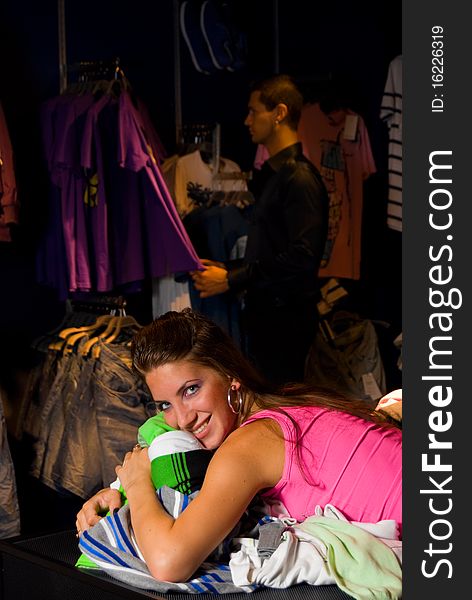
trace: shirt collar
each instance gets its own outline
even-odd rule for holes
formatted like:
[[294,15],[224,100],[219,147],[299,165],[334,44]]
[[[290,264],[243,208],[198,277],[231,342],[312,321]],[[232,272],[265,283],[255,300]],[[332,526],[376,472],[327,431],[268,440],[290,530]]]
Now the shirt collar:
[[268,159],[267,158],[267,162],[274,171],[278,172],[288,159],[295,157],[302,153],[302,146],[301,142],[297,142],[289,146],[280,151]]

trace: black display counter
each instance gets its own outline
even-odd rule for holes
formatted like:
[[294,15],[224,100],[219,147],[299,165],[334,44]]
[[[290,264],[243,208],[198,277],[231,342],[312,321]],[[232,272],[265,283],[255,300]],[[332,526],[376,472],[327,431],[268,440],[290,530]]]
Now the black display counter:
[[[192,598],[203,600],[214,598],[212,594],[186,594],[176,593],[164,594],[133,588],[115,580],[103,572],[91,573],[82,571],[74,566],[79,554],[74,530],[26,538],[20,537],[0,541],[1,577],[0,600],[110,600],[154,598],[166,598],[170,600],[188,600]],[[242,592],[221,595],[227,600],[247,600],[252,597],[256,600],[349,600],[350,596],[346,595],[336,586],[319,586],[300,585],[283,589],[261,588],[249,594]]]

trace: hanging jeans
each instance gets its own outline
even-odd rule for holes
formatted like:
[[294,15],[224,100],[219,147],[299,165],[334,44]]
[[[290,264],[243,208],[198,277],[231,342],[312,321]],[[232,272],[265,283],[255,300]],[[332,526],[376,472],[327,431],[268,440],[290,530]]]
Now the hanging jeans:
[[101,344],[101,352],[90,381],[91,393],[94,399],[100,450],[103,485],[107,486],[116,479],[115,467],[123,462],[125,453],[131,450],[136,443],[138,427],[148,418],[146,407],[151,398],[143,382],[131,369],[130,351],[128,347],[117,344],[109,345]]
[[63,354],[59,359],[57,366],[56,375],[50,389],[40,415],[39,439],[34,443],[35,455],[31,468],[31,474],[50,487],[56,489],[56,485],[52,479],[51,473],[61,448],[65,424],[70,405],[75,393],[84,361],[79,352],[73,352],[69,354]]
[[3,402],[0,395],[0,539],[5,538],[12,537],[20,533],[20,517],[15,478],[14,468],[8,444],[6,422],[3,413]]
[[102,483],[100,459],[100,447],[96,419],[96,414],[93,395],[91,394],[90,383],[97,361],[92,358],[84,358],[82,364],[75,391],[68,405],[68,411],[66,416],[61,444],[51,471],[51,479],[55,488],[59,491],[68,491],[82,498],[87,498],[103,487]]
[[57,373],[57,367],[60,361],[60,353],[50,350],[45,353],[39,352],[39,363],[29,372],[27,385],[24,393],[19,420],[19,427],[21,427],[18,437],[20,438],[24,433],[36,439],[40,438],[41,433],[41,416],[42,410],[47,400],[48,395]]

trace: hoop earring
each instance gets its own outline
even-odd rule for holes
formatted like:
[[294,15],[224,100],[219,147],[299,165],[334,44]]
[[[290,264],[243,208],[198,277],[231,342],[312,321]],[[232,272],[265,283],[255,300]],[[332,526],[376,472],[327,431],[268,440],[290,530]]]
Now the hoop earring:
[[[228,388],[227,398],[227,402],[229,407],[233,414],[239,414],[241,411],[243,399],[240,389],[237,389],[232,386]],[[232,392],[236,392],[237,410],[235,410],[232,396]]]

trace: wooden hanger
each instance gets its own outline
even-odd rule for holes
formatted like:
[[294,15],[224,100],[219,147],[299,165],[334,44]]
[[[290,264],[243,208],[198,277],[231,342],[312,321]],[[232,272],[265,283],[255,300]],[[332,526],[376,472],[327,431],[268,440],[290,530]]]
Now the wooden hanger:
[[90,338],[83,346],[80,351],[82,356],[87,356],[94,345],[100,340],[108,336],[113,332],[115,327],[116,327],[117,321],[120,317],[115,315],[113,315],[109,321],[106,328],[102,332],[95,336]]
[[59,333],[59,336],[64,339],[68,338],[72,334],[82,332],[86,332],[91,331],[100,327],[107,323],[113,315],[112,314],[100,315],[93,324],[87,326],[77,327],[72,327],[64,329]]
[[[137,330],[143,327],[136,321],[134,317],[130,316],[123,315],[118,317],[114,329],[109,337],[100,336],[100,340],[97,340],[97,342],[101,340],[103,343],[108,344],[113,342],[119,335],[124,328],[132,328]],[[101,350],[101,344],[97,343],[93,343],[92,354],[93,358],[98,358],[100,354]],[[84,349],[85,352],[85,346]]]
[[59,337],[63,340],[55,342],[49,346],[49,349],[68,353],[72,352],[75,345],[78,340],[108,323],[113,317],[113,315],[108,314],[99,316],[93,324],[87,326],[67,328],[63,330],[59,333]]
[[[108,325],[119,310],[119,314],[124,314],[123,308],[126,304],[126,300],[121,296],[96,296],[92,294],[82,299],[71,299],[66,301],[68,309],[68,313],[73,316],[81,312],[87,316],[87,319],[64,322],[64,326],[60,331],[55,334],[56,338],[48,345],[48,349],[57,351],[61,351],[67,348],[67,351],[73,351],[78,341],[82,338]],[[80,324],[81,322],[85,324],[78,327],[66,327],[66,324]],[[94,322],[90,324],[93,318]]]

